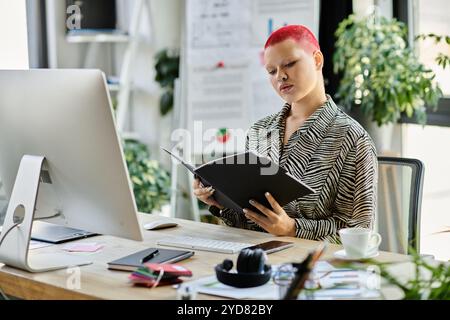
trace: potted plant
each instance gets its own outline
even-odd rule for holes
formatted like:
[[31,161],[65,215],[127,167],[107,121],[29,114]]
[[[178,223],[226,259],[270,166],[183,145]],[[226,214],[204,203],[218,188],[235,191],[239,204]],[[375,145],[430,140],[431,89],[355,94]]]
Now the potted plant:
[[[399,262],[381,262],[371,259],[361,262],[338,262],[338,268],[347,268],[367,272],[369,269],[379,276],[379,281],[370,282],[375,278],[360,278],[365,281],[360,284],[373,289],[381,290],[382,296],[389,291],[391,298],[406,300],[450,300],[450,266],[449,262],[439,261],[425,255],[419,255],[413,248],[409,248],[410,260]],[[395,287],[396,291],[392,291]],[[311,290],[312,294],[315,291]]]
[[174,100],[173,96],[174,92],[174,84],[175,80],[179,75],[179,53],[165,49],[156,54],[155,59],[156,59],[155,70],[156,71],[155,80],[159,83],[161,87],[164,91],[160,98],[160,111],[161,115],[166,115],[173,107]]
[[450,300],[450,266],[448,262],[440,262],[426,258],[414,252],[412,253],[413,277],[406,280],[401,280],[393,272],[389,270],[389,263],[379,263],[380,275],[387,283],[396,287],[402,291],[404,300]]
[[351,15],[339,24],[335,34],[337,38],[336,45],[336,50],[333,56],[334,72],[343,74],[336,96],[339,101],[347,110],[358,108],[363,116],[380,126],[397,122],[403,113],[410,117],[415,116],[418,122],[424,125],[426,121],[426,106],[435,107],[442,94],[440,87],[433,80],[435,76],[432,71],[419,62],[412,49],[408,47],[406,39],[407,29],[405,25],[395,19],[388,19],[375,12],[362,18]]
[[170,176],[168,172],[162,168],[156,160],[151,160],[149,152],[146,145],[138,141],[129,139],[123,141],[125,158],[133,188],[133,190],[138,211],[143,212],[150,213],[154,210],[160,210],[163,205],[169,202],[170,198]]

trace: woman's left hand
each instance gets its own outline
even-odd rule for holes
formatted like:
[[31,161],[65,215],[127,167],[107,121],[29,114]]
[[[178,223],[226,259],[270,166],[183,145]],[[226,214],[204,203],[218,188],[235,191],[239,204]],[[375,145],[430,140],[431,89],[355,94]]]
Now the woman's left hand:
[[254,200],[250,200],[249,203],[266,216],[264,216],[253,211],[247,208],[244,209],[245,216],[249,219],[253,221],[264,229],[268,232],[274,235],[279,236],[289,236],[296,237],[296,227],[295,220],[288,216],[286,212],[270,194],[266,191],[265,195],[272,208],[272,210],[260,204]]

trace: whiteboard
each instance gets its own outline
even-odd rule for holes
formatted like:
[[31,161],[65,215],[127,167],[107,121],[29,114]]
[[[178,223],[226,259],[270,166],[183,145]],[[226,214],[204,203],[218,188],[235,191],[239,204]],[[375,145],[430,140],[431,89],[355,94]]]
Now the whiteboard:
[[186,0],[181,68],[183,74],[182,97],[185,110],[182,121],[185,128],[189,131],[193,145],[192,154],[227,153],[242,152],[245,147],[245,131],[257,120],[279,111],[284,103],[271,86],[262,61],[263,46],[270,33],[285,24],[300,24],[308,26],[318,38],[319,20],[319,0]]

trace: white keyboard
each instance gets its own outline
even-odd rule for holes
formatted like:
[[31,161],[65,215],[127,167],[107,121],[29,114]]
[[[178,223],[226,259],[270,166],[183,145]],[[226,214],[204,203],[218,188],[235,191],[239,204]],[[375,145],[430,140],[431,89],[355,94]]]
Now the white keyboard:
[[170,246],[190,249],[208,251],[224,253],[236,253],[245,248],[253,245],[254,244],[223,241],[203,238],[194,237],[186,236],[175,236],[161,239],[157,241],[158,245]]

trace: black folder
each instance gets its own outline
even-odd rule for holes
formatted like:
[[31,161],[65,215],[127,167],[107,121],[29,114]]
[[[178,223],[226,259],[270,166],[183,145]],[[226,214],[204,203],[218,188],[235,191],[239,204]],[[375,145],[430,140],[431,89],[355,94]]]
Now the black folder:
[[265,157],[260,156],[250,151],[239,153],[229,156],[217,159],[196,167],[196,168],[176,155],[163,148],[161,148],[179,161],[198,178],[205,187],[212,186],[215,190],[213,196],[216,201],[224,207],[236,210],[238,212],[242,212],[243,208],[252,208],[248,200],[253,199],[270,209],[271,207],[264,195],[268,191],[280,205],[283,206],[294,200],[315,192],[314,190],[296,178],[291,175],[284,169]]

